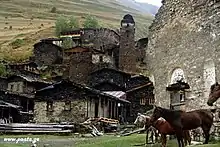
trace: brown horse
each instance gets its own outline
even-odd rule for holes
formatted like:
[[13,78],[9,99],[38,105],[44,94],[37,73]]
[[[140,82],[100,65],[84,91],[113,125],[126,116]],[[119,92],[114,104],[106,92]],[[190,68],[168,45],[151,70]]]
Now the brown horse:
[[211,86],[209,96],[207,103],[209,106],[213,106],[213,103],[217,101],[219,99],[220,95],[220,83],[219,85],[217,81],[216,83]]
[[[151,117],[138,113],[138,115],[134,123],[135,125],[139,123],[140,124],[145,124],[145,129],[147,129],[151,126],[152,126],[158,130],[161,135],[162,147],[166,147],[167,140],[166,136],[169,135],[175,135],[175,131],[165,119],[161,118],[160,118],[157,120],[152,124],[151,125],[150,119],[151,121]],[[191,144],[191,139],[190,134],[188,130],[184,131],[183,132],[183,136],[185,144],[186,146],[187,144],[188,141],[189,145]]]
[[179,147],[184,147],[183,138],[183,131],[186,130],[190,130],[195,129],[199,127],[201,127],[203,131],[205,136],[205,140],[204,144],[207,144],[209,140],[209,136],[210,136],[209,132],[213,123],[213,112],[217,111],[215,110],[217,109],[209,110],[203,109],[186,112],[179,110],[171,110],[159,107],[156,107],[151,118],[151,123],[157,122],[158,118],[162,117],[172,126],[176,133],[176,135],[178,142]]

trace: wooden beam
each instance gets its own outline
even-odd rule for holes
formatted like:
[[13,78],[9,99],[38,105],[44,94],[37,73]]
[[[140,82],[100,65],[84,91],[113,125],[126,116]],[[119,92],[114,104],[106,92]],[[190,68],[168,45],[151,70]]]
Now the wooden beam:
[[145,128],[140,128],[142,129],[135,130],[131,132],[123,134],[120,135],[122,136],[129,136],[129,135],[137,133],[145,130]]
[[137,90],[141,88],[145,88],[144,87],[154,84],[151,82],[146,84],[145,84],[134,88],[126,91],[126,93],[131,92]]

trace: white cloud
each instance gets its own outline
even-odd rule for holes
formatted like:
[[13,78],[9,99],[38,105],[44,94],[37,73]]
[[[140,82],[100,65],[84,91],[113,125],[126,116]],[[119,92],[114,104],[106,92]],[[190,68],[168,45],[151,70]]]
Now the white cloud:
[[161,1],[163,0],[136,0],[134,1],[140,2],[144,2],[158,6],[161,6]]

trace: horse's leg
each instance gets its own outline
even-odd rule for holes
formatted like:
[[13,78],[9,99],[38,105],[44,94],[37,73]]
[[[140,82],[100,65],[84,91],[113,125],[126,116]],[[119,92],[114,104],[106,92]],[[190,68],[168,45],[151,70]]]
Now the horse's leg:
[[210,135],[209,133],[211,128],[211,125],[202,125],[202,129],[204,133],[205,137],[205,141],[204,144],[208,144],[209,139]]
[[187,145],[187,135],[186,131],[183,131],[183,140],[186,147]]
[[190,133],[189,129],[188,131],[187,129],[187,137],[188,135],[187,139],[190,146],[191,145],[191,141],[192,139]]
[[177,137],[178,145],[178,147],[181,147],[181,144],[180,137]]
[[155,143],[158,142],[159,132],[158,134],[157,130],[154,130],[155,134]]
[[178,142],[179,147],[184,147],[185,146],[183,140],[183,135],[184,131],[183,133],[182,129],[178,130],[176,130],[176,135]]
[[146,143],[145,143],[147,146],[148,142],[148,132],[150,131],[146,130]]
[[162,147],[166,147],[166,143],[167,139],[165,134],[161,134],[161,139]]

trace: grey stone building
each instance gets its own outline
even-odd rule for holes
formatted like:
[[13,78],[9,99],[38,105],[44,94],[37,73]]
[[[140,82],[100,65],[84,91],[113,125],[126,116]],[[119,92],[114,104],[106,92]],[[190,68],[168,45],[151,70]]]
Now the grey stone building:
[[[182,109],[188,110],[208,107],[207,102],[210,86],[214,83],[219,80],[220,76],[220,33],[220,1],[214,0],[193,0],[189,1],[183,0],[162,0],[163,4],[159,10],[153,23],[150,28],[149,41],[148,45],[146,62],[155,86],[155,98],[158,105],[169,108],[173,100],[171,99],[176,99],[176,106],[182,105]],[[177,85],[178,81],[189,85],[189,89],[177,89],[170,92],[166,87],[171,87],[172,83]],[[177,107],[173,109],[178,109],[181,107]],[[218,104],[220,104],[219,100]]]

